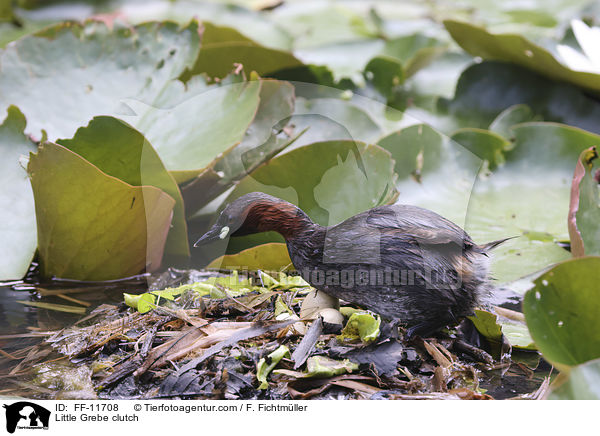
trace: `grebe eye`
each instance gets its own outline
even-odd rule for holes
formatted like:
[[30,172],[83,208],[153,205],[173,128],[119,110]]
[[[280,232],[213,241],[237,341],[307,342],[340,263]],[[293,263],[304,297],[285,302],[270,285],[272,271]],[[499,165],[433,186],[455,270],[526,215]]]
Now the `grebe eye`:
[[230,229],[228,226],[226,226],[221,229],[219,236],[220,239],[224,239],[228,234]]

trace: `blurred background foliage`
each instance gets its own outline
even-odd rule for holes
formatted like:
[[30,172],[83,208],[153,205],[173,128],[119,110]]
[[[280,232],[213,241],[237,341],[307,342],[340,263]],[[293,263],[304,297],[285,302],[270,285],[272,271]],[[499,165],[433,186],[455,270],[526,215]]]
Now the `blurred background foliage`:
[[[598,3],[587,1],[514,2],[468,1],[285,1],[60,1],[24,0],[2,2],[0,30],[0,45],[11,43],[2,53],[1,110],[14,104],[26,117],[23,133],[36,141],[43,139],[71,145],[85,155],[84,148],[113,138],[96,138],[81,145],[74,134],[95,116],[109,115],[126,122],[144,136],[137,139],[155,151],[182,192],[169,191],[177,200],[166,252],[175,264],[190,255],[187,241],[202,231],[229,189],[242,182],[229,197],[254,189],[268,190],[293,201],[318,203],[312,193],[332,166],[323,165],[311,182],[276,169],[279,158],[259,170],[259,166],[278,153],[298,148],[303,173],[313,163],[312,143],[351,140],[375,144],[391,153],[397,175],[376,167],[371,171],[385,174],[366,196],[341,196],[337,206],[321,204],[312,216],[323,224],[334,224],[358,211],[395,198],[395,188],[400,192],[399,201],[430,207],[464,226],[480,242],[510,235],[527,235],[501,247],[494,261],[495,276],[502,282],[513,281],[570,256],[557,242],[568,241],[566,219],[571,174],[577,155],[597,139],[572,127],[599,134],[598,74],[571,69],[559,55],[560,44],[581,50],[570,23],[577,18],[593,26]],[[260,237],[230,243],[229,253],[277,239]],[[328,182],[333,186],[352,186],[356,176],[338,171]],[[30,241],[17,270],[24,272],[35,247]],[[346,151],[327,149],[347,166]],[[203,254],[194,264],[206,263],[213,254]],[[45,27],[37,36],[15,39]],[[275,187],[292,189],[286,196]],[[109,174],[115,175],[91,159],[86,158]],[[21,228],[21,233],[31,235],[32,229]],[[83,25],[75,23],[88,19],[96,20]]]
[[[574,288],[564,277],[577,276],[577,311],[597,306],[598,201],[595,147],[600,143],[600,2],[587,0],[514,1],[282,1],[269,0],[225,1],[83,1],[5,0],[0,3],[0,143],[2,149],[0,215],[5,226],[0,233],[0,279],[22,278],[37,252],[43,275],[102,281],[167,266],[235,265],[244,259],[267,259],[271,268],[290,264],[276,234],[239,238],[209,252],[190,250],[190,243],[209,226],[217,210],[232,198],[257,189],[299,204],[317,222],[329,226],[370,207],[397,201],[427,207],[457,222],[480,243],[509,236],[519,236],[496,249],[492,266],[497,284],[520,296],[529,289],[525,302],[530,332],[537,345],[552,361],[567,368],[600,358],[600,352],[581,333],[581,319],[547,319],[547,307],[559,307],[553,290]],[[577,368],[575,381],[597,376],[597,364]],[[139,217],[131,221],[126,208],[137,203]],[[574,396],[568,384],[554,395]],[[145,223],[145,231],[134,232],[136,219]],[[592,353],[569,352],[569,347],[591,349]],[[585,331],[600,331],[586,324]]]

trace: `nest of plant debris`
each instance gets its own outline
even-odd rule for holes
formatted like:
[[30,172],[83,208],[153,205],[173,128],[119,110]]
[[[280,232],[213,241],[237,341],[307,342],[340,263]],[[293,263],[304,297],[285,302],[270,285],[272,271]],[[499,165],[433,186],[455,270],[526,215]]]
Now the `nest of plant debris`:
[[[345,316],[341,324],[327,322],[317,311],[307,316],[302,304],[313,290],[299,277],[259,273],[256,277],[241,278],[235,273],[200,281],[193,274],[177,275],[170,271],[156,280],[148,293],[137,295],[124,294],[126,303],[100,306],[74,325],[51,334],[20,363],[21,367],[34,363],[35,380],[47,388],[51,385],[61,390],[60,398],[165,399],[308,399],[325,398],[348,399],[492,399],[486,388],[494,374],[532,379],[533,370],[522,363],[497,361],[477,344],[470,343],[460,331],[442,332],[437,337],[402,341],[403,329],[359,308],[344,306],[340,310]],[[546,384],[529,384],[530,393],[520,397],[533,398],[538,397]],[[57,376],[63,380],[59,386],[51,383]],[[68,386],[67,379],[80,381]]]

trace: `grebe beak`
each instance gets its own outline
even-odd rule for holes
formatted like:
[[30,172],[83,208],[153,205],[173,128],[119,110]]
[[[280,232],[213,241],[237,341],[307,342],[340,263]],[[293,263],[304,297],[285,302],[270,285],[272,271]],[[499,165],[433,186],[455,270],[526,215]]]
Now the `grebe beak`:
[[195,242],[194,247],[196,247],[212,242],[225,239],[230,233],[230,228],[226,226],[223,227],[215,225],[207,232]]

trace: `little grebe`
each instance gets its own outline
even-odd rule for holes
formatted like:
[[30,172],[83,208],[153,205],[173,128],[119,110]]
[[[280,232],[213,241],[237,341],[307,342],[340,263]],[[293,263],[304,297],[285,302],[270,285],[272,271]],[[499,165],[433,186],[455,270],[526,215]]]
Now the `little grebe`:
[[483,295],[491,290],[487,252],[507,239],[476,245],[466,232],[452,222],[429,210],[409,205],[391,205],[377,207],[354,216],[334,226],[324,227],[315,223],[298,207],[281,199],[263,193],[254,192],[245,195],[228,204],[210,230],[196,242],[195,246],[229,237],[276,230],[285,238],[292,263],[305,280],[317,289],[330,295],[367,308],[386,318],[408,325],[407,336],[430,334],[471,314]]

